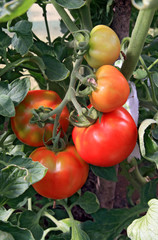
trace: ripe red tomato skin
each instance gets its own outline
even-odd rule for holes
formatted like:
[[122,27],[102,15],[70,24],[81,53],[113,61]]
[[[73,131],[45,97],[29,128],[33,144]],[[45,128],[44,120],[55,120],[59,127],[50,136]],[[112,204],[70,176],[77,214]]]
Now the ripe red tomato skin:
[[133,150],[136,144],[137,138],[137,128],[135,123],[133,119],[126,109],[120,107],[114,111],[107,113],[103,113],[101,118],[101,122],[99,122],[99,119],[92,125],[86,128],[82,128],[74,127],[72,134],[72,138],[76,148],[79,154],[87,163],[98,166],[104,167],[108,167],[113,166],[121,162],[127,158]]
[[45,147],[38,148],[31,153],[30,157],[33,161],[37,161],[44,165],[44,166],[48,168],[47,172],[43,179],[33,185],[34,189],[41,195],[48,198],[55,199],[64,199],[70,197],[82,187],[86,181],[89,171],[89,166],[79,155],[76,150],[74,146],[68,146],[65,150],[61,152],[55,153]]
[[90,97],[90,101],[94,108],[101,112],[110,112],[123,105],[127,101],[130,91],[129,85],[127,81],[123,75],[116,67],[109,65],[102,65],[97,71],[95,75],[96,75],[96,79],[97,85],[96,89],[91,93]]
[[[54,109],[60,104],[61,100],[57,93],[53,91],[47,90],[30,90],[24,100],[15,108],[16,110],[16,116],[11,118],[11,126],[13,131],[19,140],[25,144],[35,147],[43,146],[43,138],[44,132],[46,129],[45,136],[45,140],[47,141],[51,137],[54,125],[49,123],[44,128],[40,128],[37,124],[30,124],[30,120],[32,117],[32,109],[37,109],[41,106],[48,107]],[[63,131],[66,132],[67,129],[69,124],[68,117],[69,119],[69,113],[67,107],[65,107],[62,112],[59,121]]]

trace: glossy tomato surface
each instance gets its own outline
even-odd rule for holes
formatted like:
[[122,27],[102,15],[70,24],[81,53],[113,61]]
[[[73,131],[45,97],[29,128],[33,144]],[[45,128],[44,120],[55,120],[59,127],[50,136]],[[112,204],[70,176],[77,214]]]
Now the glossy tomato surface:
[[68,146],[65,150],[61,152],[55,153],[45,147],[38,148],[31,153],[30,157],[33,161],[37,161],[44,165],[44,166],[48,168],[47,172],[43,179],[33,185],[34,189],[41,195],[48,198],[55,199],[63,199],[71,196],[81,188],[85,183],[88,176],[89,169],[89,165],[84,161],[82,159],[77,152],[74,146]]
[[121,162],[127,158],[133,150],[136,144],[137,138],[137,128],[135,123],[133,119],[126,109],[121,107],[110,113],[104,113],[101,118],[101,121],[97,120],[94,124],[86,128],[74,127],[72,134],[73,141],[79,154],[87,163],[98,166],[107,167],[113,166]]
[[[46,123],[45,127],[41,128],[36,124],[31,124],[30,121],[33,115],[32,112],[33,109],[38,109],[40,106],[47,107],[54,109],[60,104],[61,100],[57,93],[53,91],[47,90],[31,90],[33,91],[29,91],[27,95],[23,101],[16,107],[16,116],[11,118],[11,125],[14,132],[18,139],[24,143],[25,144],[36,147],[45,145],[43,143],[43,136],[45,131],[45,141],[47,141],[52,136],[53,126],[55,126],[51,123]],[[69,113],[67,107],[65,107],[62,112],[59,120],[60,126],[64,132],[67,130],[69,123],[68,119],[69,117]]]
[[90,97],[90,101],[91,103],[98,111],[103,112],[109,112],[114,110],[119,107],[120,107],[126,102],[129,95],[130,91],[129,85],[126,79],[123,75],[118,69],[113,66],[109,65],[103,65],[103,66],[99,68],[96,72],[96,79],[97,85],[95,90],[91,93]]
[[120,41],[117,35],[110,27],[103,25],[98,25],[94,27],[90,33],[89,48],[89,49],[85,55],[85,58],[87,62],[89,65],[90,66],[94,68],[98,68],[103,65],[107,65],[112,64],[118,59],[120,52]]

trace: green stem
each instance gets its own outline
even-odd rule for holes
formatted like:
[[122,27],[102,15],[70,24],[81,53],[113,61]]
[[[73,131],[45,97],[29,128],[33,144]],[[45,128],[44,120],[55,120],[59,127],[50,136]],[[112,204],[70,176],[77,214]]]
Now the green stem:
[[48,118],[56,114],[61,113],[63,108],[67,105],[68,102],[73,100],[73,102],[76,97],[75,88],[75,87],[77,79],[76,77],[76,73],[78,70],[83,60],[83,56],[80,56],[76,61],[75,65],[71,74],[70,82],[68,90],[64,98],[61,103],[56,107],[58,108],[56,108],[47,115],[47,119]]
[[28,210],[32,211],[32,199],[30,197],[28,200]]
[[143,48],[146,37],[153,18],[155,11],[155,9],[143,9],[145,10],[140,10],[137,18],[135,26],[133,30],[130,42],[128,48],[125,61],[124,62],[122,66],[121,71],[126,78],[128,80],[129,80],[133,73],[137,65],[138,60]]
[[82,8],[79,9],[79,11],[81,18],[81,24],[83,29],[88,29],[86,30],[92,31],[90,30],[94,27],[93,26],[91,18],[90,5],[91,0],[87,0],[85,4]]
[[141,189],[142,186],[147,183],[147,182],[146,178],[143,177],[140,172],[138,168],[137,162],[136,161],[134,157],[133,160],[132,158],[129,164],[128,162],[124,161],[120,164],[123,172],[123,174],[129,181],[133,185],[135,189]]
[[43,216],[48,217],[51,221],[55,223],[58,229],[59,230],[60,230],[64,233],[69,232],[69,228],[68,225],[61,221],[58,221],[55,217],[51,215],[47,212],[45,211],[43,214]]
[[63,205],[69,216],[71,223],[72,229],[71,240],[75,240],[76,238],[79,240],[77,234],[77,229],[78,229],[76,225],[76,223],[72,214],[71,209],[72,208],[69,208],[64,200],[61,200],[61,204]]
[[55,0],[51,0],[52,3],[55,8],[65,24],[71,33],[72,33],[79,30],[75,24],[71,19],[67,13],[64,8],[57,4]]
[[158,106],[158,101],[156,95],[154,86],[152,78],[150,73],[142,57],[140,55],[140,59],[139,57],[141,63],[146,71],[149,79],[151,88],[152,96],[153,103]]
[[47,38],[50,46],[51,44],[51,40],[49,28],[48,24],[47,15],[46,5],[44,5],[42,4],[41,6],[43,10],[43,14],[45,22],[46,29],[47,33]]
[[3,68],[0,72],[0,77],[8,71],[15,67],[16,67],[20,65],[25,62],[29,61],[31,59],[28,57],[20,59],[19,59],[14,62],[10,63],[11,64],[5,65],[7,66]]
[[156,59],[148,68],[147,67],[148,71],[155,65],[158,63],[158,59]]

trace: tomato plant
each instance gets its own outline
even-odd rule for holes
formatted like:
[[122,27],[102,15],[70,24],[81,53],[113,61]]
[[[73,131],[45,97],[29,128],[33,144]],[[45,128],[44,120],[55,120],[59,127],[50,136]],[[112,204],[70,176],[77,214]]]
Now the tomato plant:
[[126,102],[129,95],[130,90],[129,85],[127,81],[121,72],[116,68],[110,65],[103,65],[97,70],[96,75],[96,86],[95,90],[91,93],[90,97],[90,101],[93,106],[99,111],[104,112],[109,112],[115,110],[116,108],[121,106]]
[[84,184],[88,176],[89,168],[88,164],[84,161],[82,159],[77,152],[74,146],[68,146],[64,151],[56,153],[50,150],[45,147],[38,148],[31,153],[30,157],[33,161],[37,161],[44,165],[48,170],[44,178],[38,182],[33,185],[34,189],[41,195],[48,198],[57,199],[63,199],[67,198],[71,196],[81,188]]
[[75,127],[72,133],[72,137],[77,150],[81,157],[87,162],[93,165],[105,167],[113,166],[119,163],[127,158],[133,150],[136,144],[137,138],[137,128],[133,119],[126,109],[122,107],[108,113],[104,113],[101,118],[101,120],[98,119],[95,123],[87,128],[81,128]]
[[[149,240],[152,235],[152,240],[157,240],[157,226],[158,204],[157,196],[158,172],[158,99],[158,34],[157,30],[158,22],[158,0],[129,0],[125,1],[105,0],[62,0],[2,0],[0,4],[0,184],[0,239],[54,240],[58,239],[71,240],[122,240]],[[59,13],[60,21],[60,37],[57,33],[56,17]],[[39,18],[31,18],[37,14]],[[41,90],[35,91],[36,87]]]
[[89,65],[94,68],[97,68],[103,65],[107,65],[112,64],[118,59],[120,52],[120,41],[117,35],[110,27],[103,25],[97,25],[92,29],[90,33],[89,48],[88,52],[85,54],[85,58]]
[[[43,141],[43,137],[46,142],[52,137],[53,125],[54,127],[53,123],[46,123],[46,125],[42,127],[39,126],[35,123],[30,123],[30,121],[33,115],[32,111],[33,109],[37,109],[41,106],[48,108],[55,109],[61,102],[61,100],[57,93],[53,91],[47,90],[31,90],[33,91],[29,91],[27,95],[23,101],[16,107],[16,112],[15,117],[11,117],[11,125],[14,132],[19,140],[28,145],[36,147],[44,145]],[[60,124],[59,129],[61,128],[65,133],[67,129],[69,124],[68,117],[69,117],[69,113],[67,107],[65,107],[62,112],[60,118],[59,122]]]

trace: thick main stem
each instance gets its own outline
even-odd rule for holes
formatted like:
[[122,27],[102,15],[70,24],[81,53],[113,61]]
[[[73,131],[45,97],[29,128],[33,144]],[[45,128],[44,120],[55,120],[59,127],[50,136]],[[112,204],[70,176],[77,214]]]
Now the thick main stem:
[[51,0],[52,3],[58,13],[61,17],[63,21],[71,33],[72,33],[79,30],[75,24],[71,19],[67,13],[64,8],[57,4],[55,0]]
[[122,66],[121,71],[126,78],[128,80],[129,80],[131,76],[137,65],[138,60],[143,48],[145,40],[146,37],[153,18],[155,11],[154,9],[144,9],[139,12],[135,26],[133,30],[129,46],[127,51],[126,58]]

